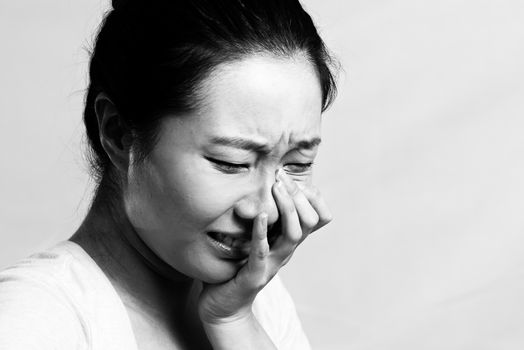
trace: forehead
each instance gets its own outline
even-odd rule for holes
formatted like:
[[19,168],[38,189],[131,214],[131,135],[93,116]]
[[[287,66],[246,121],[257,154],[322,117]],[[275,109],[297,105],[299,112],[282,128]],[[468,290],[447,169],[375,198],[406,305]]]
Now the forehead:
[[318,76],[313,65],[300,55],[294,58],[281,58],[259,55],[223,65],[214,71],[202,86],[203,103],[194,122],[199,125],[196,133],[208,136],[241,136],[270,144],[298,142],[304,138],[320,137],[320,122],[322,99]]

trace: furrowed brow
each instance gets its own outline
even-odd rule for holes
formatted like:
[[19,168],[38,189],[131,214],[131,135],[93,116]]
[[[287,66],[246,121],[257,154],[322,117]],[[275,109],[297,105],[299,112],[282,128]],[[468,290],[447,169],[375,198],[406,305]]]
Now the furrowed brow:
[[[216,136],[211,139],[211,144],[219,145],[236,148],[244,150],[257,152],[260,153],[269,153],[271,148],[266,144],[257,142],[252,140],[239,137],[232,137]],[[295,143],[293,147],[297,148],[311,150],[317,147],[321,142],[321,140],[318,136],[309,140],[301,140]]]
[[318,146],[321,142],[321,139],[318,137],[316,137],[310,140],[302,140],[297,142],[296,145],[297,148],[308,149],[308,150],[313,149]]
[[218,145],[221,145],[245,150],[259,152],[267,152],[269,147],[265,144],[261,143],[251,140],[238,137],[226,137],[218,136],[211,139],[211,143]]

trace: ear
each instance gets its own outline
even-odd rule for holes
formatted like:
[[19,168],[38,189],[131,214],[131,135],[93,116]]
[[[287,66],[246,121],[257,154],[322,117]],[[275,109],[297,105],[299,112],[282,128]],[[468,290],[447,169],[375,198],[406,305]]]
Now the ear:
[[120,171],[126,173],[129,165],[130,137],[130,131],[120,115],[114,104],[105,93],[99,93],[95,100],[95,111],[97,118],[99,130],[99,135],[101,144],[114,166]]

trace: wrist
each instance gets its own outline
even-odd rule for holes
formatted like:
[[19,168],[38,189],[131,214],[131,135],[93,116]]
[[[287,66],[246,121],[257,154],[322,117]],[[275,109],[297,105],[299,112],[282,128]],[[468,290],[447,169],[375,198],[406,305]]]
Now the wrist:
[[209,315],[200,315],[203,326],[212,329],[229,329],[242,328],[251,325],[256,319],[252,312],[242,312],[237,314],[226,317],[213,317]]
[[207,320],[202,320],[203,326],[209,340],[215,350],[255,349],[276,349],[271,340],[254,315],[250,310],[250,312],[233,315],[226,318]]
[[246,302],[243,306],[237,309],[233,312],[225,308],[221,307],[221,305],[216,303],[209,305],[204,304],[200,304],[198,308],[198,314],[200,319],[202,323],[212,326],[219,326],[223,325],[226,326],[229,324],[234,324],[246,322],[251,322],[250,318],[254,316],[252,312],[252,303]]

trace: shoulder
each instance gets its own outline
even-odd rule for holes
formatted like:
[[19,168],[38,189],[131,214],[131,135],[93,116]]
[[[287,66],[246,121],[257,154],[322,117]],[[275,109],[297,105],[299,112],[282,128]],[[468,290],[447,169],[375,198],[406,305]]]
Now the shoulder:
[[102,271],[83,249],[74,242],[64,241],[49,249],[26,258],[0,272],[0,348],[27,349],[74,349],[79,348],[106,349],[133,348],[133,336],[124,306],[110,282]]
[[101,278],[93,268],[97,266],[82,249],[74,243],[67,241],[63,241],[45,251],[36,253],[0,271],[0,295],[3,299],[8,294],[16,292],[17,298],[21,299],[29,293],[39,293],[63,302],[73,304],[80,299],[84,299],[85,294],[97,287]]
[[293,301],[291,296],[285,287],[280,277],[277,274],[256,297],[253,307],[253,311],[258,320],[279,349],[294,350],[306,350],[311,348],[304,332]]
[[44,348],[45,344],[58,348],[77,348],[77,344],[85,337],[86,325],[82,320],[70,293],[67,289],[67,270],[72,258],[67,252],[60,249],[54,249],[35,254],[12,265],[0,272],[0,348],[15,348],[19,349]]

